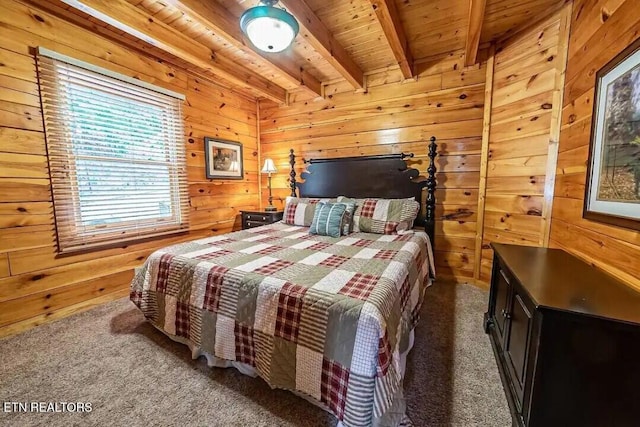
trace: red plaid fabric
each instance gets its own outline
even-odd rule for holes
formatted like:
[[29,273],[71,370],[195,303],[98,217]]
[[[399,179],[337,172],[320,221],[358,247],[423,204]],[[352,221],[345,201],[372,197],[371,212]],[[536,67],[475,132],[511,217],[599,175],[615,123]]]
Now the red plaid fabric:
[[214,242],[211,242],[207,243],[208,245],[213,246],[221,245],[225,244],[234,243],[235,241],[234,239],[230,239],[226,238],[228,239],[219,240]]
[[307,292],[307,288],[299,285],[295,285],[288,282],[282,286],[279,295],[278,310],[274,335],[292,342],[297,342],[300,324],[300,320],[304,296]]
[[276,260],[276,261],[261,267],[255,270],[255,272],[266,275],[270,275],[294,264],[293,262],[284,260]]
[[326,259],[318,264],[323,266],[332,267],[338,267],[350,259],[343,256],[333,255],[332,255]]
[[366,300],[373,290],[380,276],[375,276],[366,274],[356,273],[342,289],[338,293],[362,300]]
[[392,222],[389,221],[385,222],[384,230],[384,234],[396,234],[397,231],[396,230],[399,223],[397,222]]
[[372,218],[374,214],[375,209],[377,202],[376,200],[372,200],[368,199],[363,202],[362,208],[360,214],[361,217],[367,217]]
[[175,325],[176,335],[182,337],[186,338],[190,338],[190,309],[188,303],[177,301]]
[[381,250],[373,256],[375,257],[373,258],[384,259],[388,259],[388,260],[392,259],[397,255],[398,251],[392,250]]
[[295,220],[295,215],[298,204],[299,203],[293,202],[286,204],[285,210],[283,214],[283,219],[286,224],[288,224],[293,225]]
[[167,286],[171,262],[175,255],[167,254],[163,254],[160,259],[158,266],[157,283],[156,288],[157,292],[161,293],[165,293]]
[[386,330],[384,337],[379,340],[379,346],[378,361],[377,370],[379,375],[382,376],[386,375],[390,364],[391,358],[391,349]]
[[197,259],[201,259],[205,260],[210,259],[215,259],[219,257],[228,255],[233,253],[232,251],[226,250],[218,250],[220,251],[216,251],[196,256],[195,258]]
[[359,240],[353,243],[352,246],[365,247],[366,247],[372,244],[374,242],[370,240],[360,239]]
[[203,303],[203,309],[208,311],[217,312],[219,307],[221,290],[222,288],[224,276],[229,269],[221,266],[214,266],[209,270]]
[[320,251],[330,246],[330,244],[323,242],[319,242],[307,248],[308,249],[313,250]]
[[273,245],[263,249],[256,252],[255,253],[263,255],[268,255],[283,249],[282,247],[275,245]]
[[323,358],[323,365],[321,379],[321,402],[325,403],[334,413],[341,422],[344,417],[344,411],[349,379],[349,370],[343,367],[337,362],[327,360]]
[[268,235],[256,240],[258,242],[265,243],[281,239],[281,237],[272,235]]
[[[250,232],[254,234],[265,234],[272,233],[274,230],[270,227],[263,227],[252,228],[248,230]],[[259,239],[262,240],[264,239]]]
[[140,291],[133,291],[133,289],[130,293],[130,299],[136,306],[141,307],[142,297],[142,292]]
[[410,240],[415,236],[411,233],[406,233],[408,234],[397,235],[394,239],[394,241],[408,241]]
[[420,310],[421,304],[422,303],[418,304],[412,309],[411,314],[410,324],[412,329],[417,325],[420,318]]
[[253,328],[249,326],[243,325],[236,322],[235,325],[235,338],[236,360],[237,361],[248,364],[255,367],[255,349],[253,335]]

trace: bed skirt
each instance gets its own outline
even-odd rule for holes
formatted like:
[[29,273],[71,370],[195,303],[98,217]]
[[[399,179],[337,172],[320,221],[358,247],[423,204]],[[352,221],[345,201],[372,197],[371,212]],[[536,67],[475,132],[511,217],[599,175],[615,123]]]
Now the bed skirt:
[[[243,374],[252,377],[259,377],[255,368],[248,364],[219,358],[201,349],[182,337],[172,335],[155,326],[156,328],[172,340],[188,346],[191,351],[192,359],[197,359],[202,356],[206,357],[208,367],[229,368],[233,367]],[[401,385],[393,399],[393,404],[382,417],[374,417],[372,427],[403,427],[414,426],[406,414],[406,401],[403,394],[403,388]],[[400,354],[400,360],[401,378],[405,379],[407,356],[413,347],[415,338],[414,329],[409,332],[409,344],[406,351]],[[292,390],[288,390],[311,403],[332,414],[331,410],[320,402],[305,394]],[[340,420],[335,427],[346,427]]]

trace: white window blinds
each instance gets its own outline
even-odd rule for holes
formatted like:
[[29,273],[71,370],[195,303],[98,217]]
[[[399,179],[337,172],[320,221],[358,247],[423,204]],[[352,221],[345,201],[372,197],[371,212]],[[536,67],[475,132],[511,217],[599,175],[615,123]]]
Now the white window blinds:
[[188,213],[189,207],[181,104],[184,96],[39,48],[37,61],[55,213],[59,252],[65,253],[182,231],[188,228]]

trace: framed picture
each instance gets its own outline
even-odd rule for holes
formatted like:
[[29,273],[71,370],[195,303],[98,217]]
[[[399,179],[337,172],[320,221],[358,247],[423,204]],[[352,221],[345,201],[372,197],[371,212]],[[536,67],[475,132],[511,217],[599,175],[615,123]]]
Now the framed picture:
[[640,230],[640,38],[597,72],[596,79],[595,94],[587,177],[583,214],[584,218]]
[[205,137],[205,158],[206,178],[211,179],[243,179],[243,148],[241,143]]

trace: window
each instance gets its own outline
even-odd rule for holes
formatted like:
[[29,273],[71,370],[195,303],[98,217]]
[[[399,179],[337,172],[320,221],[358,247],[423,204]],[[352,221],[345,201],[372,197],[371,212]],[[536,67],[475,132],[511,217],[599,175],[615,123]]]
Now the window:
[[75,60],[39,47],[37,61],[55,213],[59,252],[65,253],[182,231],[188,228],[188,196],[185,153],[181,107],[184,96]]

